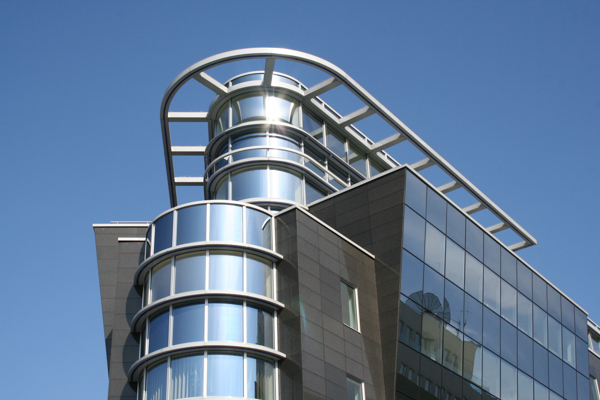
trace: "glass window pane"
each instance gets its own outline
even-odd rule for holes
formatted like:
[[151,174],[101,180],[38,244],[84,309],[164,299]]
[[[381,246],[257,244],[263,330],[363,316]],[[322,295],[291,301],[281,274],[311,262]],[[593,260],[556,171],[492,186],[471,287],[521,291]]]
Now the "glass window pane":
[[173,308],[173,335],[172,344],[175,345],[183,343],[195,342],[204,340],[204,324],[205,306],[204,302],[199,304],[191,304]]
[[177,399],[195,397],[199,397],[203,396],[204,359],[204,354],[184,357],[173,358],[171,366],[171,399]]
[[558,321],[561,321],[561,296],[555,289],[550,286],[547,287],[548,303],[548,313]]
[[233,205],[223,204],[210,204],[210,241],[229,241],[242,242],[242,207]]
[[246,291],[268,297],[273,297],[272,265],[272,263],[260,258],[248,255],[246,261],[246,272],[247,278]]
[[518,264],[518,288],[520,292],[524,294],[527,298],[532,299],[532,285],[533,273],[529,268],[519,261]]
[[215,134],[217,135],[229,128],[229,101],[220,108],[217,114],[218,116],[215,122]]
[[343,282],[340,282],[341,294],[341,298],[343,318],[343,323],[348,326],[358,331],[358,324],[356,304],[356,289]]
[[177,210],[177,244],[206,241],[206,205],[191,206]]
[[587,343],[579,338],[576,338],[576,354],[577,368],[578,372],[579,372],[585,376],[589,376],[589,363],[588,348]]
[[534,399],[537,400],[549,400],[549,392],[547,387],[543,385],[536,381],[534,381]]
[[465,298],[465,302],[464,333],[472,338],[479,343],[482,343],[483,337],[482,328],[483,330],[483,309],[482,304],[466,294]]
[[547,341],[548,337],[547,332],[547,314],[540,308],[536,304],[533,307],[533,334],[534,340],[540,344],[544,347],[547,347]]
[[426,206],[426,192],[427,188],[425,184],[418,178],[413,174],[407,171],[406,174],[406,180],[405,203],[422,216],[425,216]]
[[231,178],[232,184],[232,200],[236,200],[238,201],[253,198],[268,198],[268,189],[267,170],[263,168],[261,169],[257,169],[245,170],[241,172],[233,174]]
[[500,354],[500,336],[501,318],[496,314],[490,310],[486,306],[483,309],[483,344],[489,349],[497,354]]
[[514,365],[517,365],[517,329],[505,320],[501,318],[501,357],[509,362]]
[[302,115],[302,127],[305,131],[314,136],[314,134],[318,130],[322,130],[322,123],[317,122],[317,121],[307,114],[303,112]]
[[175,271],[176,275],[175,282],[175,293],[179,293],[205,289],[206,267],[206,257],[204,252],[198,252],[176,257],[175,266]]
[[423,313],[423,322],[421,342],[421,351],[424,355],[441,364],[442,360],[442,337],[443,325],[442,321],[438,319],[430,313]]
[[589,392],[590,387],[588,377],[580,374],[577,374],[577,390],[578,400],[589,400],[590,398],[590,390]]
[[574,305],[568,300],[565,297],[561,296],[562,325],[563,325],[573,332],[575,331],[574,313],[575,309]]
[[318,200],[326,196],[327,194],[326,192],[312,184],[306,178],[305,182],[306,198],[306,204],[309,204]]
[[518,332],[518,368],[528,374],[533,376],[534,371],[533,370],[534,367],[533,362],[533,341],[527,336],[521,332]]
[[209,302],[208,313],[208,341],[228,341],[243,342],[242,304],[233,302],[229,303],[224,303]]
[[248,306],[246,310],[247,326],[247,342],[250,343],[270,347],[274,347],[273,336],[273,316],[272,312],[261,308],[257,308]]
[[327,147],[335,154],[339,156],[342,160],[346,161],[345,139],[332,132],[328,129],[327,136]]
[[173,213],[168,213],[157,220],[154,224],[154,255],[164,249],[172,247],[173,220]]
[[587,317],[585,313],[576,307],[575,310],[575,331],[576,335],[585,340],[587,337]]
[[464,281],[465,257],[465,251],[451,240],[447,240],[446,245],[446,267],[445,276],[454,283],[462,289]]
[[153,302],[170,295],[171,279],[171,259],[162,263],[158,265],[152,269],[151,284],[151,297]]
[[408,207],[405,207],[404,218],[403,247],[418,258],[424,261],[425,237],[425,220]]
[[366,177],[367,173],[366,156],[353,146],[349,144],[349,151],[348,160],[349,164]]
[[377,175],[382,172],[382,169],[377,165],[375,163],[372,158],[369,158],[369,169],[370,177],[373,177]]
[[443,232],[446,232],[446,214],[447,202],[438,194],[431,188],[427,188],[427,205],[426,218],[429,222],[435,226]]
[[562,337],[561,333],[562,331],[562,327],[558,321],[551,317],[548,317],[548,349],[558,357],[562,357]]
[[427,223],[426,226],[426,233],[425,256],[425,263],[433,268],[442,275],[444,272],[445,246],[446,239],[444,234],[432,226],[431,224]]
[[243,259],[241,253],[229,252],[211,252],[209,260],[209,290],[232,290],[243,291]]
[[271,191],[270,196],[271,198],[291,200],[302,204],[302,180],[300,175],[286,171],[274,169],[269,169],[270,179],[270,187]]
[[466,227],[466,250],[479,260],[483,262],[483,231],[475,225],[469,220],[467,220]]
[[484,348],[483,353],[483,377],[482,388],[498,398],[500,395],[500,358]]
[[500,245],[491,237],[487,235],[484,235],[484,264],[498,274],[500,274]]
[[464,292],[450,281],[446,280],[445,283],[445,307],[447,310],[444,314],[444,320],[456,328],[462,330],[464,310],[463,304]]
[[463,374],[464,378],[477,385],[480,386],[482,382],[482,355],[483,349],[480,344],[465,336],[464,339],[464,372]]
[[505,281],[503,279],[501,282],[501,316],[506,319],[514,325],[517,326],[517,291]]
[[241,96],[234,99],[232,103],[234,112],[234,119],[240,122],[244,122],[252,120],[264,119],[265,115],[264,110],[264,100],[263,96],[255,96],[243,97]]
[[347,387],[348,397],[347,395],[348,400],[363,400],[362,393],[362,384],[348,377],[347,378]]
[[266,99],[266,118],[271,121],[281,121],[291,123],[294,119],[298,106],[295,102],[289,101],[292,99],[285,98],[281,95],[276,96],[268,96]]
[[462,247],[465,248],[465,227],[466,219],[464,215],[452,206],[448,205],[447,210],[447,228],[446,232],[449,237]]
[[548,385],[548,351],[538,344],[534,342],[534,378],[545,385]]
[[[418,298],[422,297],[423,285],[423,263],[411,254],[404,250],[402,260],[401,290],[400,292],[409,297],[416,293],[420,293]],[[419,299],[419,304],[421,304]]]
[[515,287],[517,286],[517,259],[505,249],[501,249],[501,277]]
[[564,398],[567,400],[577,400],[577,374],[575,370],[567,365],[563,363],[563,376]]
[[476,299],[481,302],[483,297],[483,264],[482,264],[469,254],[466,254],[465,273],[465,291],[471,295]]
[[217,200],[229,200],[229,180],[228,176],[227,176],[220,180],[216,187],[214,198]]
[[448,311],[444,299],[444,278],[432,269],[427,266],[424,266],[424,279],[423,300],[422,305],[429,310],[441,318],[444,318],[444,313]]
[[422,317],[421,319],[422,311],[421,307],[410,298],[401,295],[399,326],[399,341],[409,346],[417,351],[420,351],[421,339]]
[[528,335],[528,336],[532,336],[532,302],[520,293],[518,295],[518,328]]
[[273,362],[269,362],[262,359],[248,356],[247,359],[247,378],[248,398],[266,400],[275,400],[274,367]]
[[519,400],[534,400],[534,394],[533,379],[528,376],[519,370],[518,377],[518,396]]
[[501,396],[502,400],[517,400],[517,369],[504,360],[501,360]]
[[535,273],[533,276],[533,300],[542,310],[547,311],[547,291],[546,287],[547,285],[545,281],[537,275]]
[[455,328],[444,323],[444,337],[443,360],[443,365],[451,371],[462,376],[462,366],[463,344],[463,334]]
[[484,304],[495,312],[500,314],[500,278],[489,269],[484,267]]
[[166,400],[167,369],[167,363],[163,361],[163,363],[150,368],[148,370],[146,378],[146,399],[151,400]]
[[157,350],[162,348],[167,347],[168,343],[169,319],[169,312],[163,312],[163,313],[151,319],[149,324],[148,347],[148,353],[151,353]]
[[210,354],[209,352],[208,357],[207,384],[207,396],[226,396],[243,397],[243,358],[241,355],[225,354]]
[[571,332],[565,327],[563,325],[562,330],[562,340],[563,356],[563,360],[571,366],[575,368],[576,366],[576,360],[575,339],[575,335]]
[[247,243],[271,249],[271,216],[260,211],[247,207],[246,210],[246,243]]
[[549,385],[550,389],[562,396],[563,392],[563,362],[558,358],[551,354],[549,354]]

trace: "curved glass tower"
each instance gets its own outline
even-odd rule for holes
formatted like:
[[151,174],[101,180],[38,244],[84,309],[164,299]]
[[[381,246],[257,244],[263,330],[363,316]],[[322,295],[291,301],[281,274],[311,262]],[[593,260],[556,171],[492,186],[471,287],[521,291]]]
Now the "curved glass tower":
[[[110,381],[109,400],[241,399],[288,400],[346,398],[355,400],[384,399],[464,398],[470,400],[505,399],[586,400],[595,384],[587,358],[588,320],[584,311],[514,252],[537,243],[533,237],[341,69],[313,55],[285,49],[258,48],[233,51],[210,57],[186,69],[168,86],[160,109],[171,207],[148,223],[95,224]],[[200,83],[217,95],[201,112],[183,112],[171,108],[174,97],[183,86]],[[171,132],[173,123],[205,124],[207,143],[173,146]],[[340,85],[365,107],[343,116],[320,97]],[[294,77],[276,70],[276,62],[299,63],[329,77],[309,87]],[[264,69],[248,71],[220,82],[207,73],[213,68],[248,60],[264,60]],[[355,125],[367,118],[376,118],[395,131],[391,136],[372,141]],[[204,167],[198,176],[176,176],[174,158],[188,156]],[[411,147],[425,159],[399,162],[386,150],[398,145]],[[182,205],[177,190],[184,186],[202,187],[199,197]],[[431,168],[450,181],[435,187],[422,174]],[[450,196],[459,192],[475,198],[472,205],[460,208]],[[486,228],[475,217],[484,210],[498,220]]]

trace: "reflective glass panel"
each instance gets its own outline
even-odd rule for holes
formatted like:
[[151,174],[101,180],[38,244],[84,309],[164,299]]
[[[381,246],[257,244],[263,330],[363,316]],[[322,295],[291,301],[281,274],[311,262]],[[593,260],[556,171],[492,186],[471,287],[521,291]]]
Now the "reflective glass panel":
[[465,291],[471,295],[476,299],[481,302],[483,297],[483,264],[482,264],[469,254],[466,254],[465,273]]
[[207,228],[206,225],[206,205],[198,205],[179,209],[177,212],[177,244],[205,241]]
[[246,210],[246,243],[252,244],[271,249],[271,216],[260,211],[247,207]]
[[151,353],[157,350],[162,348],[167,347],[168,343],[169,319],[169,312],[163,312],[163,313],[151,319],[149,323],[148,348],[148,353]]
[[209,289],[214,290],[234,290],[243,291],[243,259],[241,253],[227,252],[211,252],[209,260]]
[[226,396],[243,397],[243,357],[240,355],[226,354],[208,354],[207,387],[207,396]]
[[514,365],[517,365],[517,329],[505,320],[501,318],[501,357],[509,362]]
[[463,338],[463,334],[455,328],[444,323],[444,336],[443,359],[443,365],[451,371],[459,375],[462,375]]
[[426,194],[427,186],[419,179],[413,174],[407,171],[406,174],[406,180],[405,203],[422,216],[425,216],[426,206]]
[[332,132],[328,129],[327,136],[327,147],[335,154],[339,156],[342,160],[346,161],[345,139]]
[[561,333],[562,331],[562,327],[558,321],[551,317],[548,317],[548,349],[558,357],[562,357],[562,337]]
[[575,309],[574,305],[568,300],[565,297],[561,296],[562,323],[566,327],[573,332],[575,331],[574,315]]
[[562,396],[563,392],[563,362],[552,354],[549,354],[549,385],[550,389]]
[[581,373],[585,376],[589,376],[589,363],[588,348],[587,343],[579,338],[576,338],[576,351],[577,371]]
[[421,341],[421,351],[424,355],[441,364],[442,360],[442,342],[443,322],[431,314],[429,313],[424,313],[422,319],[423,323]]
[[209,302],[208,314],[208,341],[228,341],[243,342],[242,306],[242,304],[233,302],[229,303],[224,303]]
[[261,359],[248,356],[247,359],[247,378],[248,398],[266,400],[275,400],[274,369],[273,363]]
[[484,235],[484,264],[498,274],[500,274],[500,245],[493,239],[489,235]]
[[170,295],[171,279],[171,259],[162,263],[158,265],[152,269],[151,284],[151,297],[153,302]]
[[447,310],[444,314],[444,320],[456,328],[462,330],[464,309],[463,305],[464,293],[461,289],[447,280],[445,282],[445,301],[448,305]]
[[500,312],[500,278],[489,269],[484,267],[484,304],[495,312],[499,314]]
[[548,351],[538,344],[534,342],[534,378],[545,385],[548,385]]
[[298,109],[298,105],[290,99],[281,97],[267,96],[266,101],[266,118],[271,121],[281,121],[294,124],[295,125],[299,125],[298,114],[297,116]]
[[503,279],[501,282],[501,316],[506,319],[514,325],[517,326],[517,291],[505,281]]
[[518,264],[518,288],[520,292],[524,294],[527,298],[532,299],[532,282],[533,276],[532,272],[529,268],[519,261]]
[[588,377],[580,374],[577,374],[577,388],[578,400],[586,400],[591,399],[590,392],[590,388],[589,381]]
[[518,395],[519,400],[534,400],[534,394],[533,379],[527,375],[520,371],[519,370],[518,377]]
[[465,248],[465,226],[466,220],[465,216],[453,207],[448,205],[447,210],[447,230],[446,232],[449,237],[462,247]]
[[370,177],[373,177],[377,175],[382,172],[382,170],[379,166],[375,165],[371,158],[370,157],[369,168]]
[[483,343],[487,348],[491,350],[497,354],[500,354],[500,334],[501,318],[496,314],[490,310],[486,307],[483,307]]
[[166,394],[167,374],[167,363],[163,361],[163,363],[150,368],[148,370],[146,378],[146,400],[166,400],[167,392]]
[[533,370],[533,341],[527,336],[523,332],[518,332],[518,368],[528,374],[533,376],[534,371]]
[[482,331],[483,323],[483,309],[482,304],[466,294],[465,299],[465,313],[463,325],[464,333],[472,338],[479,343],[482,343],[483,337]]
[[464,282],[465,256],[465,251],[451,240],[446,240],[446,267],[445,276],[454,283],[462,289]]
[[218,200],[229,200],[229,180],[227,175],[226,177],[219,181],[219,182],[216,187],[214,198]]
[[529,336],[532,336],[533,332],[532,323],[532,306],[533,306],[532,302],[520,293],[518,295],[518,328]]
[[[244,133],[244,134],[231,138],[231,149],[232,151],[241,149],[249,147],[268,147],[267,137],[267,133]],[[266,157],[266,152],[264,154]]]
[[177,399],[203,396],[204,361],[204,354],[173,358],[171,365],[171,399]]
[[563,363],[563,380],[564,396],[566,400],[577,400],[577,374],[575,370],[567,365]]
[[517,369],[504,360],[501,360],[501,396],[502,400],[517,400]]
[[558,321],[561,321],[561,296],[553,287],[547,286],[548,304],[548,313]]
[[234,205],[222,204],[210,204],[210,241],[227,241],[242,242],[242,207]]
[[264,119],[265,115],[264,110],[264,100],[263,96],[250,96],[246,97],[238,97],[234,99],[232,103],[233,107],[233,114],[235,119],[234,124],[238,121],[243,122],[260,119]]
[[198,252],[176,257],[175,268],[176,277],[175,280],[175,293],[180,293],[190,291],[201,290],[205,290],[206,268],[206,257],[204,252]]
[[515,288],[517,285],[517,262],[516,258],[505,249],[501,249],[501,277],[511,284]]
[[173,335],[172,344],[175,345],[183,343],[195,342],[204,340],[204,326],[205,304],[203,302],[199,304],[192,304],[176,307],[173,310]]
[[348,377],[347,378],[347,389],[348,397],[347,395],[348,400],[361,400],[363,399],[362,394],[362,384]]
[[444,278],[432,269],[427,266],[424,266],[424,273],[423,306],[441,318],[444,318],[445,313],[449,313],[448,305],[444,298]]
[[157,220],[154,224],[154,247],[153,249],[155,254],[167,248],[172,247],[173,221],[173,213],[168,213]]
[[264,198],[268,197],[268,189],[267,170],[263,168],[264,169],[254,169],[246,170],[233,174],[231,178],[232,186],[232,200],[238,201],[253,198]]
[[415,300],[421,305],[421,300],[423,288],[423,263],[405,250],[403,252],[402,264],[401,287],[401,292],[410,298],[414,294],[418,294],[420,300]]
[[272,312],[261,308],[247,307],[246,311],[247,325],[247,342],[253,344],[261,345],[269,347],[274,347],[273,336],[273,316]]
[[435,226],[443,232],[446,232],[446,214],[447,202],[439,195],[435,191],[428,187],[427,192],[427,205],[426,218],[429,222]]
[[284,199],[294,201],[298,203],[302,203],[302,178],[297,174],[286,171],[274,169],[270,169],[269,172],[270,182],[271,198]]
[[534,399],[537,400],[549,400],[549,392],[547,387],[543,385],[536,381],[534,381]]
[[260,258],[251,256],[247,256],[246,261],[246,272],[247,278],[246,291],[268,297],[273,297],[272,265],[272,263]]
[[483,371],[482,388],[490,393],[495,396],[500,397],[500,358],[484,348],[483,351]]
[[562,330],[562,345],[563,351],[562,349],[563,360],[571,366],[575,368],[576,366],[576,358],[575,339],[575,335],[571,332],[565,327],[563,325]]
[[540,308],[536,304],[533,307],[533,336],[534,340],[542,345],[542,346],[547,347],[547,341],[548,337],[547,332],[547,314]]
[[314,136],[314,134],[317,130],[321,130],[322,128],[322,124],[318,122],[314,119],[305,113],[303,111],[302,116],[302,127],[305,131]]
[[464,378],[475,384],[480,386],[482,382],[482,353],[483,349],[480,344],[465,336],[464,339]]
[[217,113],[218,117],[215,121],[215,134],[217,135],[229,128],[229,102],[228,102],[222,106]]
[[361,153],[358,149],[351,145],[349,145],[349,151],[348,160],[349,164],[366,177],[367,175],[367,171],[366,156]]
[[537,275],[533,274],[533,300],[542,310],[547,311],[547,292],[546,287],[547,285],[545,281]]
[[326,196],[328,194],[327,193],[319,188],[318,188],[312,184],[306,179],[305,183],[306,199],[306,204],[309,204],[322,198]]
[[420,351],[421,342],[422,314],[422,308],[410,298],[401,295],[399,329],[399,340],[417,351]]
[[446,239],[445,235],[427,222],[426,227],[425,261],[424,262],[441,274],[444,273],[445,249],[445,243]]
[[404,218],[403,247],[417,257],[422,260],[424,259],[425,237],[425,220],[411,209],[405,206]]
[[467,220],[466,225],[466,250],[479,260],[483,262],[483,231],[475,225],[469,220]]
[[[234,79],[230,82],[234,85],[249,81],[259,80],[262,81],[264,77],[264,74],[260,73],[256,73],[254,74],[250,74]],[[274,75],[273,78],[275,77]]]
[[341,294],[341,299],[343,318],[343,323],[348,326],[358,331],[358,320],[356,298],[356,289],[343,282],[340,282]]

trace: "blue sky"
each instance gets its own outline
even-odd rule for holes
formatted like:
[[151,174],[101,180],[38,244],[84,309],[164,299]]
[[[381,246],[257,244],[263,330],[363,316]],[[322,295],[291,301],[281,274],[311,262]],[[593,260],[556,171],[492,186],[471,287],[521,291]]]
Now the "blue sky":
[[0,308],[3,321],[0,375],[5,398],[35,399],[107,398],[107,377],[94,238],[92,224],[120,220],[150,220],[169,206],[158,112],[163,91],[179,72],[205,57],[228,50],[249,47],[287,47],[323,57],[342,68],[534,236],[540,244],[518,253],[600,322],[598,242],[599,151],[600,140],[600,1],[407,2],[214,2],[204,1],[140,2],[5,2],[0,3],[0,57],[1,181],[0,247],[5,265],[0,283]]

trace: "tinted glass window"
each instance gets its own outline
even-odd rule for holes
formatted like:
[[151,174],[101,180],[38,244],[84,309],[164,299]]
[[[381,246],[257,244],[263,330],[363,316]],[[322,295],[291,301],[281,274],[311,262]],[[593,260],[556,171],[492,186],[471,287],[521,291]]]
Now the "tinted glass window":
[[489,235],[484,235],[484,264],[498,274],[500,274],[500,245],[493,239]]
[[229,241],[242,242],[242,207],[238,206],[222,204],[210,204],[210,241]]
[[425,239],[425,220],[415,213],[414,211],[407,207],[405,207],[404,220],[403,243],[403,247],[417,257],[422,260],[424,259]]
[[171,366],[171,398],[176,399],[192,397],[201,397],[203,393],[204,361],[204,354],[184,357],[173,358]]
[[235,119],[234,124],[239,121],[240,122],[244,122],[252,120],[260,119],[264,119],[265,115],[264,110],[264,100],[263,96],[250,96],[246,97],[238,97],[234,99],[232,103],[234,112],[233,114]]
[[547,288],[548,292],[548,313],[556,319],[556,320],[561,321],[561,297],[559,293],[552,287],[548,286]]
[[567,363],[572,367],[576,368],[576,363],[575,356],[576,358],[575,343],[575,335],[571,332],[565,327],[563,325],[562,330],[562,334],[563,360]]
[[444,312],[448,311],[444,304],[444,278],[432,269],[427,266],[424,266],[424,273],[423,306],[443,319]]
[[575,332],[580,338],[585,339],[587,336],[587,317],[584,312],[577,308],[575,308]]
[[504,400],[517,400],[517,369],[504,360],[501,360],[501,398]]
[[464,311],[463,303],[464,299],[464,292],[450,281],[446,280],[445,283],[445,302],[447,302],[447,309],[444,315],[444,320],[458,329],[462,330]]
[[588,346],[586,342],[576,337],[576,354],[577,370],[585,376],[589,376],[589,363],[588,350]]
[[175,293],[179,293],[197,290],[205,290],[206,266],[206,261],[205,252],[200,253],[193,253],[189,255],[176,257],[175,268],[176,277],[175,282]]
[[483,295],[483,265],[473,257],[469,254],[466,254],[465,275],[465,290],[475,298],[482,303]]
[[274,198],[283,199],[293,201],[299,203],[303,203],[302,192],[302,179],[299,174],[297,174],[286,171],[274,169],[270,169],[269,172],[271,193],[269,197]]
[[548,388],[536,381],[534,381],[534,400],[549,400],[549,393]]
[[445,324],[444,335],[443,361],[443,365],[455,374],[462,375],[463,343],[463,334],[454,327]]
[[547,292],[546,287],[547,285],[545,281],[537,275],[533,274],[533,300],[542,310],[547,311]]
[[446,269],[445,276],[462,289],[464,286],[464,279],[465,251],[451,240],[447,240],[446,245]]
[[214,290],[232,290],[243,291],[243,259],[241,253],[215,252],[211,252],[209,262],[209,289]]
[[267,400],[274,400],[275,396],[274,392],[275,388],[274,381],[274,367],[272,363],[258,358],[251,357],[247,357],[247,378],[248,398],[254,399],[252,398]]
[[545,385],[548,385],[548,351],[538,344],[534,342],[534,378]]
[[574,305],[568,300],[565,297],[561,296],[562,323],[565,326],[573,332],[575,331],[574,313],[575,309]]
[[512,364],[517,366],[517,332],[516,328],[509,323],[503,319],[501,319],[501,356]]
[[464,341],[464,370],[464,378],[477,385],[481,385],[482,381],[482,355],[483,349],[481,345],[465,336]]
[[533,380],[527,375],[520,371],[518,373],[518,388],[519,400],[534,400],[534,393]]
[[305,131],[309,133],[313,134],[318,130],[322,129],[322,124],[318,122],[314,119],[305,113],[302,113],[302,126]]
[[429,313],[424,313],[422,320],[423,321],[422,332],[421,351],[424,355],[441,364],[442,360],[442,340],[443,324],[441,320]]
[[524,295],[530,299],[532,299],[532,285],[533,273],[529,268],[519,261],[518,264],[518,288]]
[[205,306],[203,302],[202,304],[192,304],[173,308],[173,335],[172,344],[174,345],[191,342],[202,341],[204,340],[204,310]]
[[327,194],[326,192],[318,188],[307,181],[305,181],[306,199],[306,204],[309,204],[322,198],[326,196]]
[[406,183],[405,200],[406,204],[422,216],[425,216],[426,206],[426,191],[427,187],[424,183],[411,173],[407,171],[406,176]]
[[483,309],[483,344],[488,348],[497,354],[500,354],[501,318],[496,314],[487,308],[485,306]]
[[446,208],[447,204],[445,200],[433,190],[429,187],[427,190],[427,204],[426,219],[435,226],[443,232],[446,232]]
[[243,200],[253,198],[264,198],[268,197],[267,182],[267,169],[254,169],[252,170],[245,170],[241,172],[233,174],[231,178],[232,186],[232,200]]
[[517,291],[505,281],[501,279],[501,316],[506,319],[514,325],[517,326]]
[[207,385],[207,396],[226,396],[243,397],[243,356],[225,354],[208,354]]
[[548,349],[558,357],[562,357],[562,328],[559,322],[555,320],[552,317],[548,317]]
[[155,254],[167,248],[172,247],[173,219],[173,213],[168,213],[162,217],[157,220],[154,224],[154,254]]
[[351,166],[366,177],[367,175],[367,171],[366,156],[353,146],[349,145],[348,161]]
[[562,367],[563,363],[560,359],[549,353],[549,385],[550,389],[562,396],[563,392],[563,374]]
[[500,358],[495,355],[484,348],[483,353],[483,377],[482,388],[497,397],[500,397]]
[[517,260],[514,256],[504,249],[501,249],[501,277],[511,284],[512,286],[517,287],[517,268],[516,264]]
[[233,302],[231,303],[218,303],[210,302],[208,310],[208,340],[213,341],[230,341],[243,342],[242,308],[242,304]]
[[151,353],[157,350],[162,348],[167,347],[168,343],[169,319],[169,312],[165,312],[151,319],[149,325],[149,332],[148,336],[149,342],[148,349],[148,353]]
[[570,400],[577,400],[577,375],[575,370],[567,365],[563,364],[563,379],[564,395],[565,399]]
[[542,346],[547,347],[547,341],[548,337],[547,332],[547,322],[548,318],[546,313],[540,308],[536,305],[533,305],[533,336],[534,340],[542,345]]
[[151,286],[151,294],[152,302],[170,295],[171,279],[171,260],[169,260],[160,264],[152,269]]
[[246,208],[246,243],[252,244],[263,247],[271,248],[271,225],[270,223],[271,219],[270,215],[251,208]]
[[465,297],[465,302],[464,333],[472,338],[479,343],[482,343],[483,316],[482,313],[483,312],[481,303],[480,303],[471,297],[467,295]]
[[177,244],[205,241],[206,239],[206,205],[199,205],[190,207],[182,208],[177,211],[178,218],[177,223]]
[[342,160],[346,161],[345,139],[332,132],[328,129],[327,136],[327,147],[335,154],[339,156]]
[[401,292],[407,296],[410,296],[416,293],[422,293],[423,287],[423,263],[411,254],[406,251],[403,251],[401,285]]
[[348,377],[347,376],[346,382],[347,380],[347,386],[348,400],[361,400],[363,399],[362,394],[362,387],[361,383],[358,382]]
[[356,293],[356,289],[343,282],[342,281],[340,285],[341,289],[341,299],[343,319],[343,323],[348,326],[358,331],[358,319],[357,308]]
[[446,237],[442,233],[430,224],[426,224],[426,232],[425,255],[425,263],[433,268],[442,275],[444,272],[445,246]]
[[466,220],[465,216],[453,207],[448,205],[447,210],[447,235],[462,247],[465,248],[465,226]]
[[533,342],[531,339],[521,332],[518,332],[518,367],[529,375],[533,375]]
[[148,372],[146,378],[146,398],[154,400],[166,400],[167,367],[167,363],[165,362],[155,366],[148,369]]
[[467,220],[466,227],[466,250],[479,260],[483,262],[483,231],[471,222],[472,221]]
[[246,271],[247,279],[246,290],[249,292],[269,297],[273,297],[272,265],[271,263],[256,257],[247,256],[246,263]]
[[533,329],[532,326],[533,322],[532,311],[532,302],[520,293],[518,295],[518,328],[526,334],[531,337],[533,333]]
[[247,329],[247,342],[253,344],[261,345],[269,347],[274,347],[273,336],[273,313],[265,309],[250,307],[246,307]]
[[495,312],[499,314],[500,312],[500,278],[489,269],[484,267],[484,304]]
[[422,318],[421,307],[410,298],[401,295],[399,331],[399,340],[417,351],[420,351],[421,341]]

